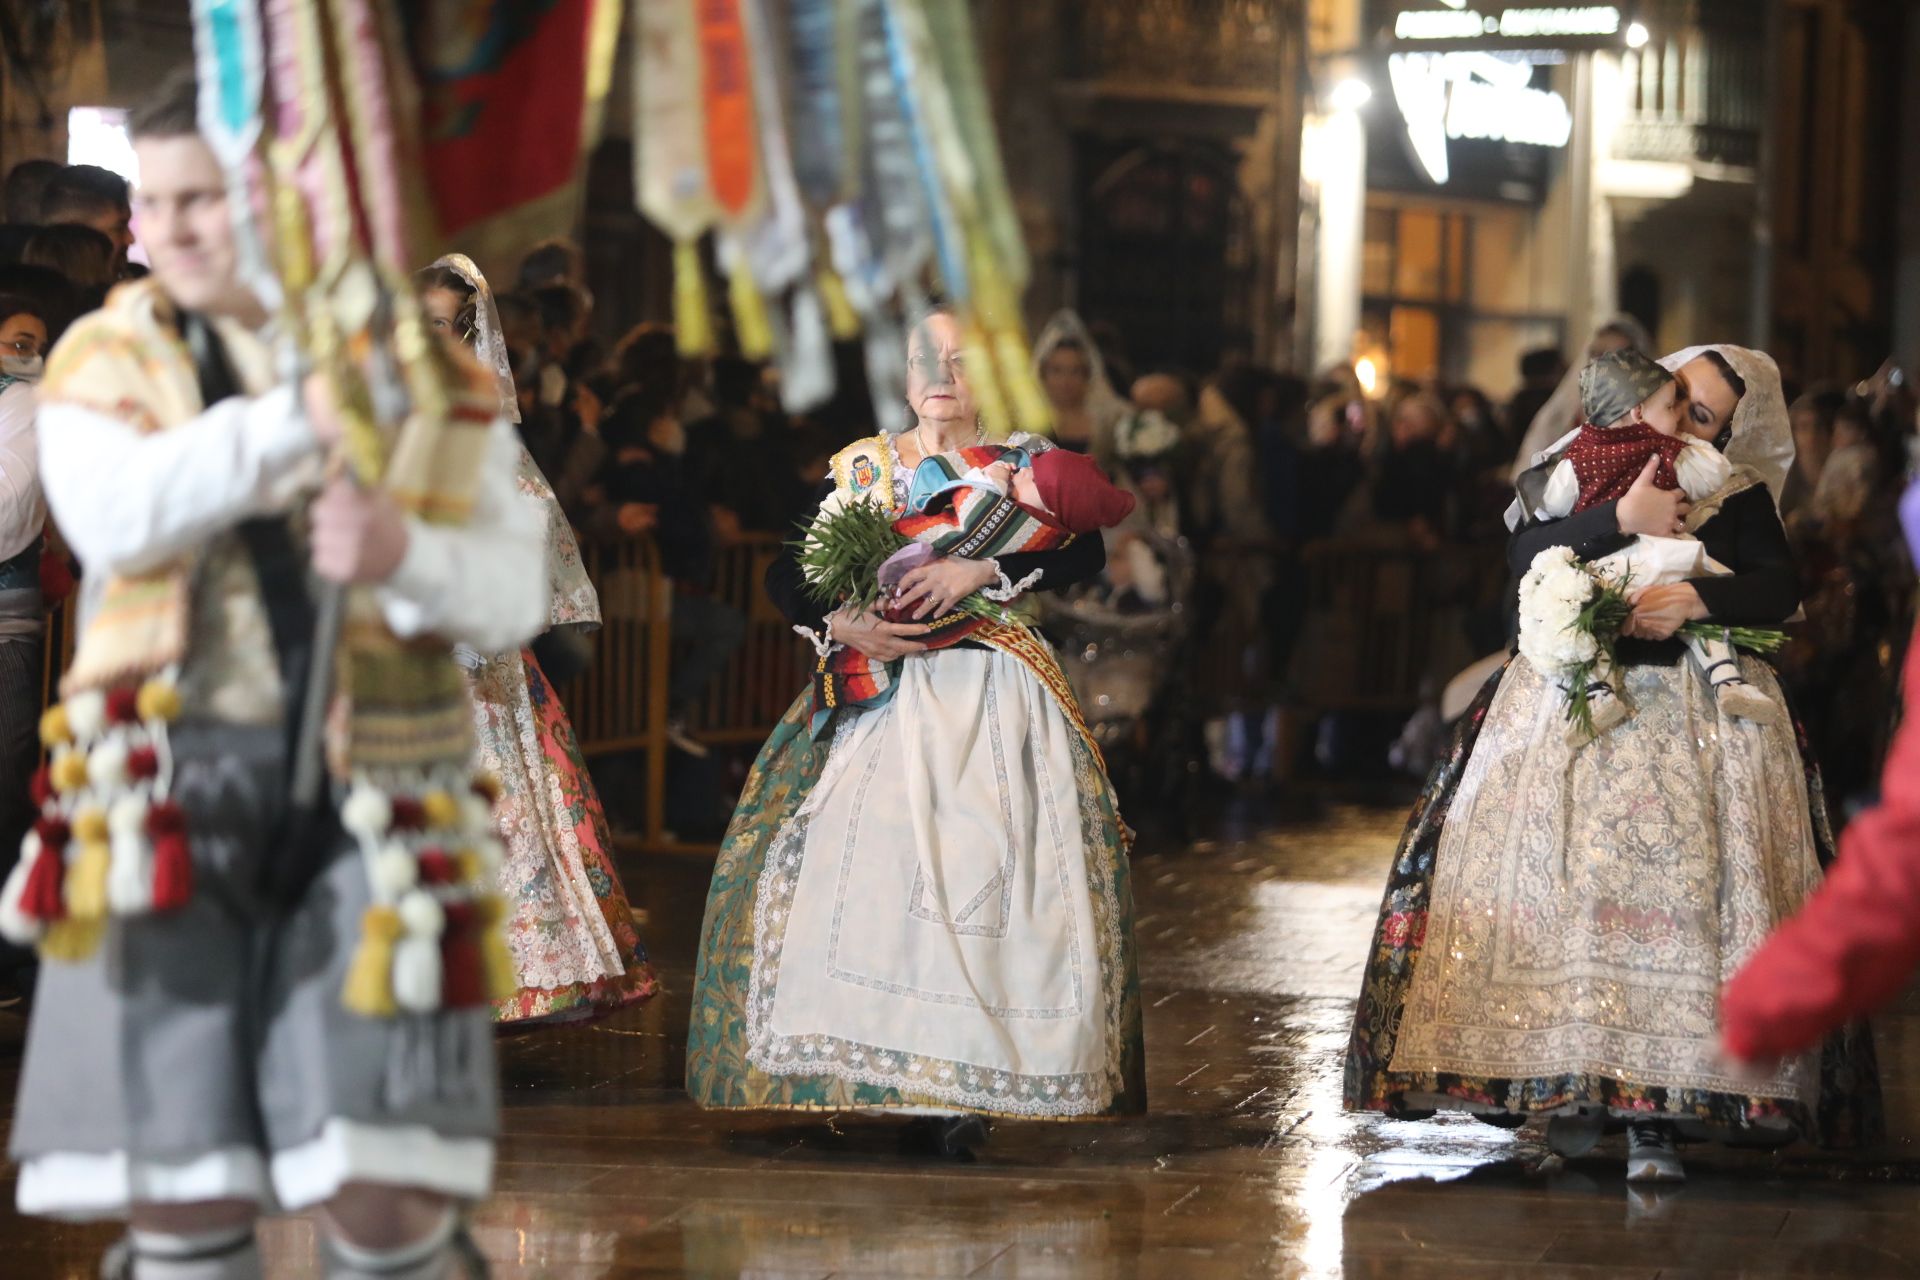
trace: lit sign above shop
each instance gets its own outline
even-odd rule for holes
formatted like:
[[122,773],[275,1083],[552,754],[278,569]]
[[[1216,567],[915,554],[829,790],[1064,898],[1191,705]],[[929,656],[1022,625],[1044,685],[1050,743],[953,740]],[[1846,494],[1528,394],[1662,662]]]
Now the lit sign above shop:
[[1451,40],[1476,41],[1489,36],[1526,40],[1605,36],[1621,32],[1624,18],[1616,6],[1593,6],[1538,8],[1509,8],[1495,15],[1455,6],[1446,9],[1402,11],[1396,19],[1394,34],[1400,40]]
[[1388,71],[1395,102],[1404,121],[1409,144],[1421,168],[1434,184],[1446,184],[1450,177],[1449,140],[1480,140],[1554,148],[1565,148],[1571,136],[1572,117],[1566,100],[1557,92],[1531,87],[1532,65],[1486,53],[1402,53],[1389,56]]

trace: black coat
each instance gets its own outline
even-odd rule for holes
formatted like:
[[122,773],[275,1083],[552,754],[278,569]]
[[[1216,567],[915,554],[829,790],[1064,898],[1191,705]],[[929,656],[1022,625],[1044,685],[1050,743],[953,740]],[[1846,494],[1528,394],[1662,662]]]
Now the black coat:
[[[1721,510],[1694,531],[1711,557],[1735,571],[1729,576],[1691,578],[1712,622],[1733,626],[1772,627],[1786,621],[1800,606],[1799,586],[1787,537],[1767,486],[1757,484],[1725,500]],[[1635,535],[1620,532],[1615,501],[1560,519],[1524,524],[1509,537],[1508,564],[1517,582],[1541,551],[1558,546],[1570,547],[1582,560],[1592,561],[1626,548]],[[1622,664],[1676,662],[1685,648],[1678,639],[1660,642],[1621,639],[1614,655]],[[1509,601],[1509,637],[1518,636],[1517,590]]]

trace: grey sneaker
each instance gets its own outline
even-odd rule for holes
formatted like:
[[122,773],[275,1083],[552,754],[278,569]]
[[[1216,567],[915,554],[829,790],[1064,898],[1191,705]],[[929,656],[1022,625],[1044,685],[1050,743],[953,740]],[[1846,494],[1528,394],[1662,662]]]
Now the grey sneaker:
[[1632,1122],[1628,1127],[1627,1181],[1632,1182],[1681,1182],[1685,1180],[1685,1171],[1678,1157],[1671,1126],[1657,1122]]

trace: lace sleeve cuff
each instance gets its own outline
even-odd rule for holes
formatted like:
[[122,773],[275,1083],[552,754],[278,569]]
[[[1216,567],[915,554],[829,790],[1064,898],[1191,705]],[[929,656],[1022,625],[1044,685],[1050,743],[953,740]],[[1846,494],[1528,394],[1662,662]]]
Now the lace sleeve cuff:
[[982,589],[981,596],[997,604],[1007,604],[1023,593],[1038,585],[1044,576],[1044,568],[1035,569],[1017,583],[1011,581],[997,560],[988,560],[987,564],[997,573],[998,585]]

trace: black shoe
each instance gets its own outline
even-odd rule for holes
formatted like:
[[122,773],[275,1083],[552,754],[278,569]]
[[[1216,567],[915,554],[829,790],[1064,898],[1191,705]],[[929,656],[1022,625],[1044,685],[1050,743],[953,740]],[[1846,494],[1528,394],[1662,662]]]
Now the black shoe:
[[985,1144],[989,1129],[983,1118],[976,1115],[956,1116],[917,1116],[909,1119],[901,1134],[901,1147],[904,1152],[917,1155],[935,1156],[960,1162],[971,1162],[974,1158],[974,1148]]
[[975,1158],[975,1149],[986,1144],[989,1128],[984,1118],[977,1115],[964,1115],[947,1120],[941,1127],[939,1135],[940,1154],[952,1159],[969,1161]]

